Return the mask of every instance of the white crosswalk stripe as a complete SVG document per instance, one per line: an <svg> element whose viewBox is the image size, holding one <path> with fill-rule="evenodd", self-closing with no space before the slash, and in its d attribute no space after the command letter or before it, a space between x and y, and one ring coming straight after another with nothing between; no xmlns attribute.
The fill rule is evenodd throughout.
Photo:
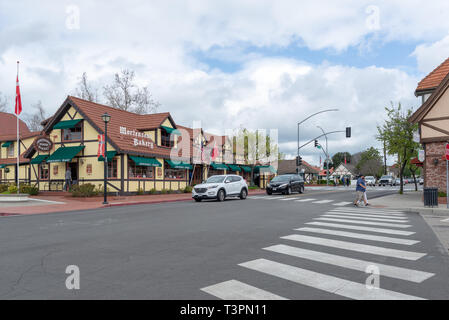
<svg viewBox="0 0 449 320"><path fill-rule="evenodd" d="M340 212L329 211L327 214L344 216L355 217L359 217L376 218L387 219L397 221L405 221L409 219L407 217L389 216L381 216L373 214L358 213Z"/></svg>
<svg viewBox="0 0 449 320"><path fill-rule="evenodd" d="M406 223L409 221L407 220L398 220L383 218L379 218L361 217L357 217L349 216L334 214L324 214L323 217L342 218L347 218L359 220L376 221L387 222L402 223Z"/></svg>
<svg viewBox="0 0 449 320"><path fill-rule="evenodd" d="M294 282L303 285L311 287L353 299L383 299L395 299L406 300L423 299L418 297L404 294L384 289L370 289L364 284L359 283L336 277L327 275L304 269L284 264L264 259L259 259L239 264L240 266Z"/></svg>
<svg viewBox="0 0 449 320"><path fill-rule="evenodd" d="M281 244L265 248L263 249L270 251L319 262L359 271L365 272L368 266L374 265L378 267L382 276L420 283L434 275L434 273L425 272L406 268L387 265L378 263L340 256L317 251L304 249Z"/></svg>
<svg viewBox="0 0 449 320"><path fill-rule="evenodd" d="M397 224L380 222L366 221L357 220L343 219L333 218L322 217L318 218L314 218L317 220L328 221L338 222L349 223L367 225L374 225L387 227L404 228L408 228L412 226L410 225L401 225Z"/></svg>
<svg viewBox="0 0 449 320"><path fill-rule="evenodd" d="M335 206L345 206L352 203L353 202L341 202L333 204Z"/></svg>
<svg viewBox="0 0 449 320"><path fill-rule="evenodd" d="M370 227L360 226L341 224L332 223L320 222L308 222L307 225L322 226L327 227L331 227L343 229L356 230L374 232L386 234L399 235L407 236L415 234L415 232L390 229L380 228Z"/></svg>
<svg viewBox="0 0 449 320"><path fill-rule="evenodd" d="M400 215L404 215L403 211L387 211L379 209L371 208L363 208L348 207L346 208L336 208L332 210L338 210L351 211L365 213L374 213L385 214Z"/></svg>
<svg viewBox="0 0 449 320"><path fill-rule="evenodd" d="M359 211L353 211L345 209L340 208L336 208L329 211L327 212L332 213L344 213L361 214L372 215L382 217L407 217L407 215L403 214L392 214L375 212Z"/></svg>
<svg viewBox="0 0 449 320"><path fill-rule="evenodd" d="M311 198L306 198L308 199L295 200L298 202L307 202L314 201L317 199Z"/></svg>
<svg viewBox="0 0 449 320"><path fill-rule="evenodd" d="M269 292L249 285L236 280L230 280L207 287L201 289L201 290L217 297L224 300L289 300L285 298L274 294Z"/></svg>
<svg viewBox="0 0 449 320"><path fill-rule="evenodd" d="M381 236L371 235L367 234L357 233L342 231L326 229L305 227L303 228L299 228L294 230L299 231L317 233L331 235L346 237L360 239L376 241L383 242L398 244L407 245L412 245L421 242L417 240L413 240L397 238Z"/></svg>
<svg viewBox="0 0 449 320"><path fill-rule="evenodd" d="M319 204L323 204L332 202L335 200L319 200L321 201L316 201L312 203Z"/></svg>
<svg viewBox="0 0 449 320"><path fill-rule="evenodd" d="M341 249L365 253L391 257L402 259L415 261L426 255L426 253L414 252L375 246L371 245L360 244L351 242L316 237L293 234L295 235L292 235L281 237L282 239L295 241L331 247Z"/></svg>
<svg viewBox="0 0 449 320"><path fill-rule="evenodd" d="M280 199L278 200L287 201L295 200L298 198L296 197L288 197L286 198Z"/></svg>

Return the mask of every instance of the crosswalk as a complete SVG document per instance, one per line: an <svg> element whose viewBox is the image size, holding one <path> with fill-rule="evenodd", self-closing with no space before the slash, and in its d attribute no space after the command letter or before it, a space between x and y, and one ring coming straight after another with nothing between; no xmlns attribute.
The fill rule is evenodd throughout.
<svg viewBox="0 0 449 320"><path fill-rule="evenodd" d="M280 236L281 243L262 248L266 252L274 253L299 260L296 265L291 265L263 257L240 263L238 266L274 279L288 280L293 285L299 285L298 290L308 287L345 298L356 299L382 299L419 300L424 298L401 291L400 286L395 281L405 281L418 286L436 274L415 267L417 262L428 254L414 248L421 241L410 237L416 234L408 216L402 211L367 208L352 208L335 207L301 226L292 229L294 233ZM220 299L231 300L273 300L296 299L265 289L264 284L247 283L234 279L200 288L205 292ZM360 280L360 275L367 279L372 274L367 271L374 266L379 272L379 276L383 279L381 283L390 282L390 289L371 286ZM339 273L335 275L335 268L351 271L351 276L342 278ZM317 272L323 270L323 266L329 266L329 273ZM309 261L302 265L301 261ZM315 264L317 268L310 267Z"/></svg>
<svg viewBox="0 0 449 320"><path fill-rule="evenodd" d="M342 201L336 202L336 200L328 199L324 199L320 200L313 198L305 198L294 196L251 196L247 198L249 199L260 200L269 200L294 202L303 203L324 204L331 204L338 207L346 206L352 204L352 202L348 201Z"/></svg>

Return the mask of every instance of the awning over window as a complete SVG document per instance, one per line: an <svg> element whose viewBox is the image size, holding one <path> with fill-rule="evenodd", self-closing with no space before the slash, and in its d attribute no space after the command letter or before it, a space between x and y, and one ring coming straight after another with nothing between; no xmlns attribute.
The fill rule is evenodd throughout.
<svg viewBox="0 0 449 320"><path fill-rule="evenodd" d="M41 164L46 158L47 160L48 155L38 155L38 156L32 159L31 158L30 164Z"/></svg>
<svg viewBox="0 0 449 320"><path fill-rule="evenodd" d="M273 166L269 165L267 166L256 166L255 168L255 172L260 172L264 173L269 172L275 174L276 174L276 170Z"/></svg>
<svg viewBox="0 0 449 320"><path fill-rule="evenodd" d="M138 166L160 167L163 165L157 160L153 158L149 158L133 156L130 156L131 160L133 160L136 164Z"/></svg>
<svg viewBox="0 0 449 320"><path fill-rule="evenodd" d="M251 172L251 167L249 166L240 166L241 170L242 168L244 172Z"/></svg>
<svg viewBox="0 0 449 320"><path fill-rule="evenodd" d="M68 129L73 128L83 119L76 119L78 120L74 120L62 121L56 124L53 128L54 129Z"/></svg>
<svg viewBox="0 0 449 320"><path fill-rule="evenodd" d="M212 162L210 165L213 169L218 170L229 170L229 168L224 164L216 163Z"/></svg>
<svg viewBox="0 0 449 320"><path fill-rule="evenodd" d="M115 156L118 153L115 151L107 151L107 156L108 162L112 160ZM104 158L101 154L99 158L98 156L98 161L104 162Z"/></svg>
<svg viewBox="0 0 449 320"><path fill-rule="evenodd" d="M169 165L171 168L176 169L187 169L191 170L192 168L192 166L191 165L187 163L181 162L175 164L173 161L169 160L165 160Z"/></svg>
<svg viewBox="0 0 449 320"><path fill-rule="evenodd" d="M0 164L0 169L6 168L6 164L2 164L1 166Z"/></svg>
<svg viewBox="0 0 449 320"><path fill-rule="evenodd" d="M229 167L231 171L238 172L242 171L242 170L239 166L231 164L226 165Z"/></svg>
<svg viewBox="0 0 449 320"><path fill-rule="evenodd" d="M77 146L75 147L62 147L58 149L52 154L50 155L46 161L46 162L50 163L57 162L70 162L79 152L85 148L85 146Z"/></svg>
<svg viewBox="0 0 449 320"><path fill-rule="evenodd" d="M161 126L161 128L165 130L167 133L172 134L178 135L181 136L181 134L179 130L165 126Z"/></svg>
<svg viewBox="0 0 449 320"><path fill-rule="evenodd" d="M7 141L9 142L6 142L1 146L7 148L8 147L14 142L12 141Z"/></svg>

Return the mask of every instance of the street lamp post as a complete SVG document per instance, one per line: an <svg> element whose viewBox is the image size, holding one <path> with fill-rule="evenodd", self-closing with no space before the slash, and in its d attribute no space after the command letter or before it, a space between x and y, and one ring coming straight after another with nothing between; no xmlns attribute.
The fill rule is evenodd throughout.
<svg viewBox="0 0 449 320"><path fill-rule="evenodd" d="M300 141L299 136L300 138L299 132L299 128L300 124L301 124L310 118L321 113L333 111L339 111L339 109L335 109L337 108L333 109L328 109L317 112L311 115L303 120L297 124L297 142L298 144L297 155L299 158L300 143ZM297 168L297 171L299 171L299 168Z"/></svg>
<svg viewBox="0 0 449 320"><path fill-rule="evenodd" d="M326 185L330 184L329 183L329 161L328 144L327 134L325 132L322 127L318 126L316 126L320 129L321 129L325 137L326 143L326 152L325 150L326 158Z"/></svg>
<svg viewBox="0 0 449 320"><path fill-rule="evenodd" d="M103 204L105 205L108 204L107 199L107 170L108 166L107 149L107 125L111 118L111 117L108 113L104 113L101 117L105 124L104 144L104 192L104 200Z"/></svg>

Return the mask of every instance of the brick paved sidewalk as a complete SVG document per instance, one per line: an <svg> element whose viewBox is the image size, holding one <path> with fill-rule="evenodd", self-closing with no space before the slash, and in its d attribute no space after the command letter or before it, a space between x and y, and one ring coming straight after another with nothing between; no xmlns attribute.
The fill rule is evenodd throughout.
<svg viewBox="0 0 449 320"><path fill-rule="evenodd" d="M191 193L179 194L153 195L129 196L108 196L109 205L102 205L103 197L79 198L75 198L70 195L59 195L61 194L49 195L48 194L30 197L31 200L25 203L0 203L0 216L21 215L37 214L59 212L63 212L84 210L88 210L106 207L145 204L151 204L167 202L188 201L192 201ZM265 193L265 190L249 190L250 195Z"/></svg>

